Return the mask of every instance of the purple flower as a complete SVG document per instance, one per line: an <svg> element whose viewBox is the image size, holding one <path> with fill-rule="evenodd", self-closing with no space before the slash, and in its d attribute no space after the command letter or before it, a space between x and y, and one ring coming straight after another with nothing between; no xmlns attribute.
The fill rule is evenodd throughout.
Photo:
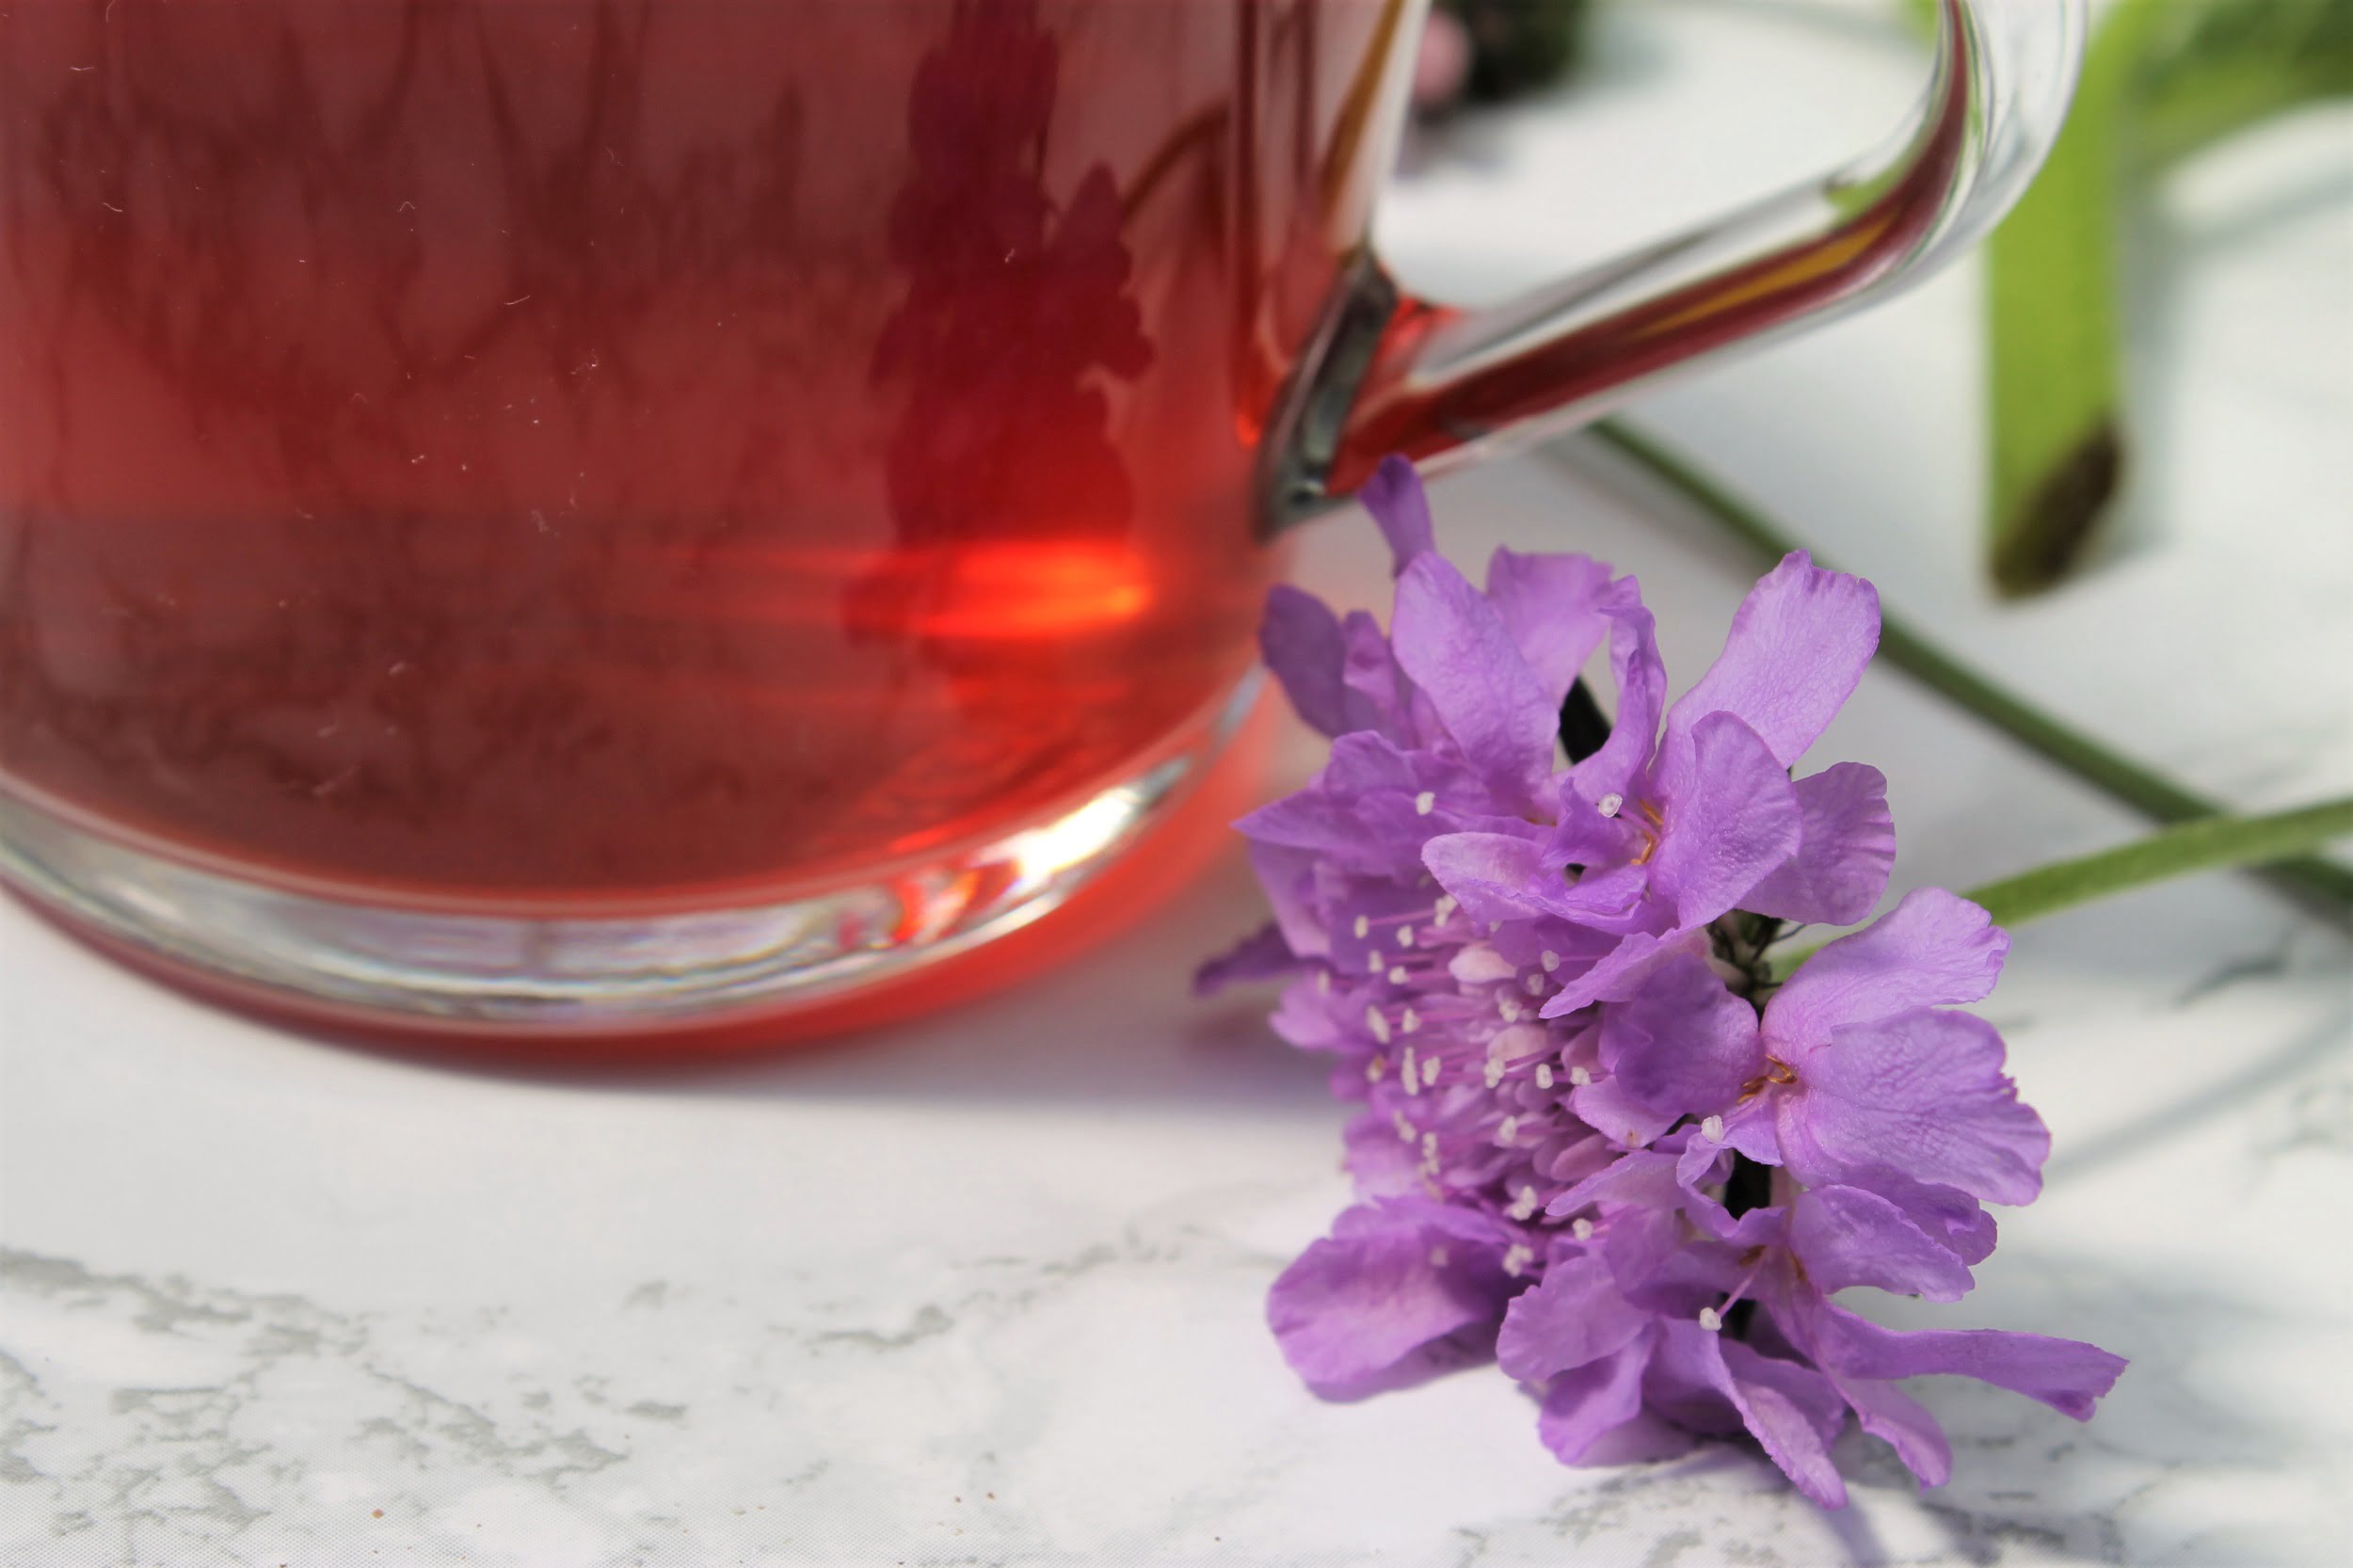
<svg viewBox="0 0 2353 1568"><path fill-rule="evenodd" d="M1785 1166L1808 1184L1852 1180L1856 1172L1891 1167L1993 1203L2028 1204L2040 1192L2040 1168L2049 1152L2049 1134L2003 1072L2004 1045L1990 1024L1940 1005L1974 1001L1991 993L2009 944L1980 907L1940 889L1924 888L1908 895L1893 913L1866 929L1825 946L1768 1002L1759 1031L1768 1069L1751 1098L1725 1118L1727 1143L1753 1160Z"/></svg>
<svg viewBox="0 0 2353 1568"><path fill-rule="evenodd" d="M1994 1243L1984 1204L2036 1196L2049 1136L2005 1075L1999 1035L1957 1007L1990 992L2008 944L1975 904L1926 888L1778 981L1769 949L1796 922L1852 923L1878 904L1894 857L1882 777L1845 763L1791 782L1787 774L1854 687L1879 634L1872 588L1792 554L1747 598L1717 664L1673 707L1638 586L1584 556L1496 553L1481 592L1432 549L1429 511L1410 467L1392 459L1364 494L1395 555L1397 589L1389 631L1284 587L1270 598L1261 646L1302 718L1334 738L1329 760L1305 789L1242 820L1275 922L1201 971L1201 985L1287 976L1273 1028L1292 1045L1330 1056L1336 1095L1361 1104L1344 1138L1358 1201L1273 1284L1269 1320L1292 1366L1319 1391L1351 1398L1488 1355L1540 1397L1540 1437L1572 1464L1657 1457L1705 1435L1749 1434L1809 1496L1833 1507L1846 1499L1829 1448L1850 1416L1934 1485L1951 1463L1937 1424L1895 1381L1923 1372L1971 1375L2086 1417L2123 1364L2088 1344L1987 1331L1893 1332L1831 1299L1851 1286L1955 1301ZM1558 744L1564 698L1607 637L1619 712L1599 748L1572 760Z"/></svg>
<svg viewBox="0 0 2353 1568"><path fill-rule="evenodd" d="M1652 620L1628 582L1614 585L1606 604L1620 711L1607 743L1560 780L1554 831L1540 844L1524 833L1462 832L1430 845L1427 861L1449 890L1481 918L1508 920L1543 912L1624 936L1610 952L1546 1003L1556 1015L1631 994L1650 968L1689 947L1689 938L1734 908L1802 922L1849 923L1868 913L1886 887L1895 841L1879 771L1845 763L1791 784L1786 770L1817 739L1854 687L1879 639L1877 594L1862 580L1818 568L1798 552L1759 583L1741 606L1720 660L1671 710Z"/></svg>

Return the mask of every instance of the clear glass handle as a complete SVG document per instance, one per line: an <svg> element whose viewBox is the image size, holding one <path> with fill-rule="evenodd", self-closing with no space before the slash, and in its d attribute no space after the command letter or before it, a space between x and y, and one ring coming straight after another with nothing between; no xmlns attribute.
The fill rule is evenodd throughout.
<svg viewBox="0 0 2353 1568"><path fill-rule="evenodd" d="M1911 121L1875 152L1829 174L1493 310L1466 312L1405 295L1369 254L1332 312L1279 415L1263 477L1266 515L1279 523L1355 489L1383 456L1396 451L1433 469L1592 420L1675 372L1737 347L1749 348L1887 296L1936 269L1994 224L2027 185L2058 133L2077 76L2086 24L2084 0L1943 0L1935 72Z"/></svg>

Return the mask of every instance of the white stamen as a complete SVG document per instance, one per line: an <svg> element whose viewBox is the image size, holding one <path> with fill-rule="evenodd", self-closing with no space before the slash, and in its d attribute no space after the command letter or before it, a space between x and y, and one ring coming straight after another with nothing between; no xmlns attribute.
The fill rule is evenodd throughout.
<svg viewBox="0 0 2353 1568"><path fill-rule="evenodd" d="M1538 1206L1537 1195L1532 1186L1523 1186L1514 1201L1507 1210L1508 1217L1518 1222L1525 1222L1532 1217Z"/></svg>
<svg viewBox="0 0 2353 1568"><path fill-rule="evenodd" d="M1523 983L1523 988L1529 997L1541 995L1545 983L1541 975L1531 973L1526 977Z"/></svg>
<svg viewBox="0 0 2353 1568"><path fill-rule="evenodd" d="M1503 1255L1502 1265L1508 1276L1518 1277L1534 1259L1534 1254L1528 1245L1515 1243Z"/></svg>
<svg viewBox="0 0 2353 1568"><path fill-rule="evenodd" d="M1484 1064L1483 1079L1485 1087L1490 1090L1499 1087L1505 1076L1505 1069L1501 1062L1491 1059Z"/></svg>
<svg viewBox="0 0 2353 1568"><path fill-rule="evenodd" d="M1581 1066L1571 1066L1569 1073L1569 1081L1573 1086L1579 1087L1590 1085L1593 1080L1589 1070Z"/></svg>
<svg viewBox="0 0 2353 1568"><path fill-rule="evenodd" d="M1377 1053L1367 1063L1365 1074L1369 1081L1378 1083L1385 1074L1387 1067L1387 1060L1385 1054Z"/></svg>
<svg viewBox="0 0 2353 1568"><path fill-rule="evenodd" d="M1384 1045L1389 1044L1391 1037L1391 1031L1388 1022L1377 1007L1368 1006L1365 1015L1367 1027L1377 1040Z"/></svg>
<svg viewBox="0 0 2353 1568"><path fill-rule="evenodd" d="M1354 920L1353 929L1354 936L1361 941L1368 937L1369 927L1369 919L1364 915L1359 915Z"/></svg>
<svg viewBox="0 0 2353 1568"><path fill-rule="evenodd" d="M1327 969L1319 969L1316 974L1317 987L1321 993L1329 993L1332 987L1332 979L1331 972Z"/></svg>
<svg viewBox="0 0 2353 1568"><path fill-rule="evenodd" d="M1420 1021L1417 1014L1412 1007L1406 1007L1401 1014L1399 1026L1401 1032L1410 1034L1417 1031Z"/></svg>
<svg viewBox="0 0 2353 1568"><path fill-rule="evenodd" d="M1561 963L1561 957L1555 951L1547 950L1541 953L1540 960L1542 967L1546 973L1556 972Z"/></svg>
<svg viewBox="0 0 2353 1568"><path fill-rule="evenodd" d="M1433 922L1442 923L1449 920L1459 906L1458 903L1451 895L1440 897L1433 905Z"/></svg>
<svg viewBox="0 0 2353 1568"><path fill-rule="evenodd" d="M1499 933L1503 922L1499 920L1490 920L1487 924L1487 931L1491 935Z"/></svg>
<svg viewBox="0 0 2353 1568"><path fill-rule="evenodd" d="M1421 1072L1424 1087L1434 1086L1441 1071L1441 1063L1435 1056L1423 1059Z"/></svg>
<svg viewBox="0 0 2353 1568"><path fill-rule="evenodd" d="M1522 1008L1516 1000L1507 995L1499 998L1497 1003L1498 1013L1507 1024L1516 1023L1522 1016Z"/></svg>
<svg viewBox="0 0 2353 1568"><path fill-rule="evenodd" d="M1596 804L1596 809L1600 815L1606 818L1614 818L1624 806L1624 795L1615 792L1603 796Z"/></svg>
<svg viewBox="0 0 2353 1568"><path fill-rule="evenodd" d="M1571 1228L1574 1238L1580 1241L1590 1240L1594 1233L1594 1224L1590 1218L1580 1217L1573 1221Z"/></svg>
<svg viewBox="0 0 2353 1568"><path fill-rule="evenodd" d="M1411 949L1415 944L1415 936L1410 926L1400 926L1395 935L1397 945L1401 949Z"/></svg>
<svg viewBox="0 0 2353 1568"><path fill-rule="evenodd" d="M1449 1261L1449 1253L1444 1245L1433 1247L1428 1256L1429 1265L1433 1268L1446 1268Z"/></svg>
<svg viewBox="0 0 2353 1568"><path fill-rule="evenodd" d="M1487 943L1473 943L1463 948L1449 960L1448 968L1453 979L1465 984L1494 984L1511 979L1516 974L1516 967Z"/></svg>
<svg viewBox="0 0 2353 1568"><path fill-rule="evenodd" d="M1548 1090L1554 1086L1554 1073L1550 1064L1541 1063L1536 1066L1534 1075L1536 1083L1540 1089Z"/></svg>
<svg viewBox="0 0 2353 1568"><path fill-rule="evenodd" d="M1700 1309L1697 1320L1701 1328L1711 1333L1720 1332L1722 1327L1722 1320L1718 1311L1712 1306L1705 1306Z"/></svg>
<svg viewBox="0 0 2353 1568"><path fill-rule="evenodd" d="M1408 1144L1415 1143L1418 1135L1417 1129L1405 1116L1402 1112L1393 1112L1393 1124L1401 1142Z"/></svg>
<svg viewBox="0 0 2353 1568"><path fill-rule="evenodd" d="M1377 950L1368 952L1368 973L1379 974L1383 968L1383 959L1381 954Z"/></svg>
<svg viewBox="0 0 2353 1568"><path fill-rule="evenodd" d="M1416 796L1414 805L1418 815L1430 815L1433 809L1436 798L1433 792L1424 791Z"/></svg>
<svg viewBox="0 0 2353 1568"><path fill-rule="evenodd" d="M1403 1050L1401 1083L1408 1095L1419 1093L1418 1070L1414 1048L1409 1044Z"/></svg>
<svg viewBox="0 0 2353 1568"><path fill-rule="evenodd" d="M1549 1045L1548 1036L1540 1026L1530 1023L1517 1023L1497 1032L1489 1042L1488 1050L1491 1055L1508 1063L1544 1051Z"/></svg>
<svg viewBox="0 0 2353 1568"><path fill-rule="evenodd" d="M1517 1115L1507 1115L1497 1128L1497 1141L1500 1145L1509 1146L1516 1142L1519 1125Z"/></svg>
<svg viewBox="0 0 2353 1568"><path fill-rule="evenodd" d="M1723 1142L1725 1128L1721 1116L1711 1114L1704 1119L1700 1128L1701 1136L1711 1142L1720 1143Z"/></svg>
<svg viewBox="0 0 2353 1568"><path fill-rule="evenodd" d="M1386 978L1393 984L1402 985L1406 984L1409 978L1408 972L1401 967L1392 966L1387 972Z"/></svg>

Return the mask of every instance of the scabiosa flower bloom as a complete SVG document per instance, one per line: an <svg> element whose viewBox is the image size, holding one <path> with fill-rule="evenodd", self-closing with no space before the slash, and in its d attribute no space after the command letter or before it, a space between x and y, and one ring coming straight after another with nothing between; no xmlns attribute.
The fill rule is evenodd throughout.
<svg viewBox="0 0 2353 1568"><path fill-rule="evenodd" d="M1329 761L1305 788L1241 821L1275 920L1202 971L1202 985L1288 976L1273 1025L1290 1044L1332 1058L1335 1094L1362 1105L1344 1135L1357 1201L1273 1285L1268 1317L1289 1361L1320 1392L1353 1396L1486 1354L1540 1398L1539 1436L1570 1464L1664 1456L1705 1435L1748 1432L1811 1498L1836 1507L1847 1497L1828 1450L1850 1415L1929 1485L1949 1474L1950 1453L1933 1418L1895 1382L1923 1372L1973 1376L2086 1418L2124 1363L2086 1343L1995 1331L1892 1332L1831 1299L1854 1285L1952 1302L1994 1244L1984 1204L2034 1198L2049 1136L2005 1075L1999 1035L1957 1007L1991 991L2008 943L1974 904L1927 888L1776 981L1769 951L1797 922L1859 920L1883 893L1895 841L1879 773L1846 763L1792 782L1788 772L1850 694L1878 638L1871 587L1793 553L1748 596L1718 664L1673 707L1637 584L1583 556L1496 553L1481 592L1432 548L1428 508L1410 467L1392 458L1364 494L1396 557L1396 600L1387 633L1362 611L1342 618L1295 588L1271 595L1261 647L1298 712L1333 740ZM1618 714L1602 735L1577 673L1609 641Z"/></svg>

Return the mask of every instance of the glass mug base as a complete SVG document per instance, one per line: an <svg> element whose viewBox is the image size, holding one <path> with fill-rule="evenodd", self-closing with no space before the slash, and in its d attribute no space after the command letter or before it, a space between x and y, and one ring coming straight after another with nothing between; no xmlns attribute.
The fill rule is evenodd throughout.
<svg viewBox="0 0 2353 1568"><path fill-rule="evenodd" d="M1253 748L1233 746L1262 689L1256 673L1116 782L979 843L888 869L854 883L747 905L678 913L501 914L391 906L282 888L137 846L0 791L0 879L70 931L162 978L256 1012L417 1040L621 1043L750 1029L752 1045L919 1013L1004 983L1035 964L1004 940L1114 879L1101 874L1126 859L1172 858L1158 841L1182 836L1185 818L1218 833L1240 807L1230 790L1202 788L1212 775L1232 775ZM1122 904L1131 911L1182 881L1182 875L1131 878ZM1073 928L1048 945L1054 955L1112 926L1101 908L1084 934ZM903 982L942 979L964 959L971 970L917 999ZM1009 962L988 963L1002 944Z"/></svg>

